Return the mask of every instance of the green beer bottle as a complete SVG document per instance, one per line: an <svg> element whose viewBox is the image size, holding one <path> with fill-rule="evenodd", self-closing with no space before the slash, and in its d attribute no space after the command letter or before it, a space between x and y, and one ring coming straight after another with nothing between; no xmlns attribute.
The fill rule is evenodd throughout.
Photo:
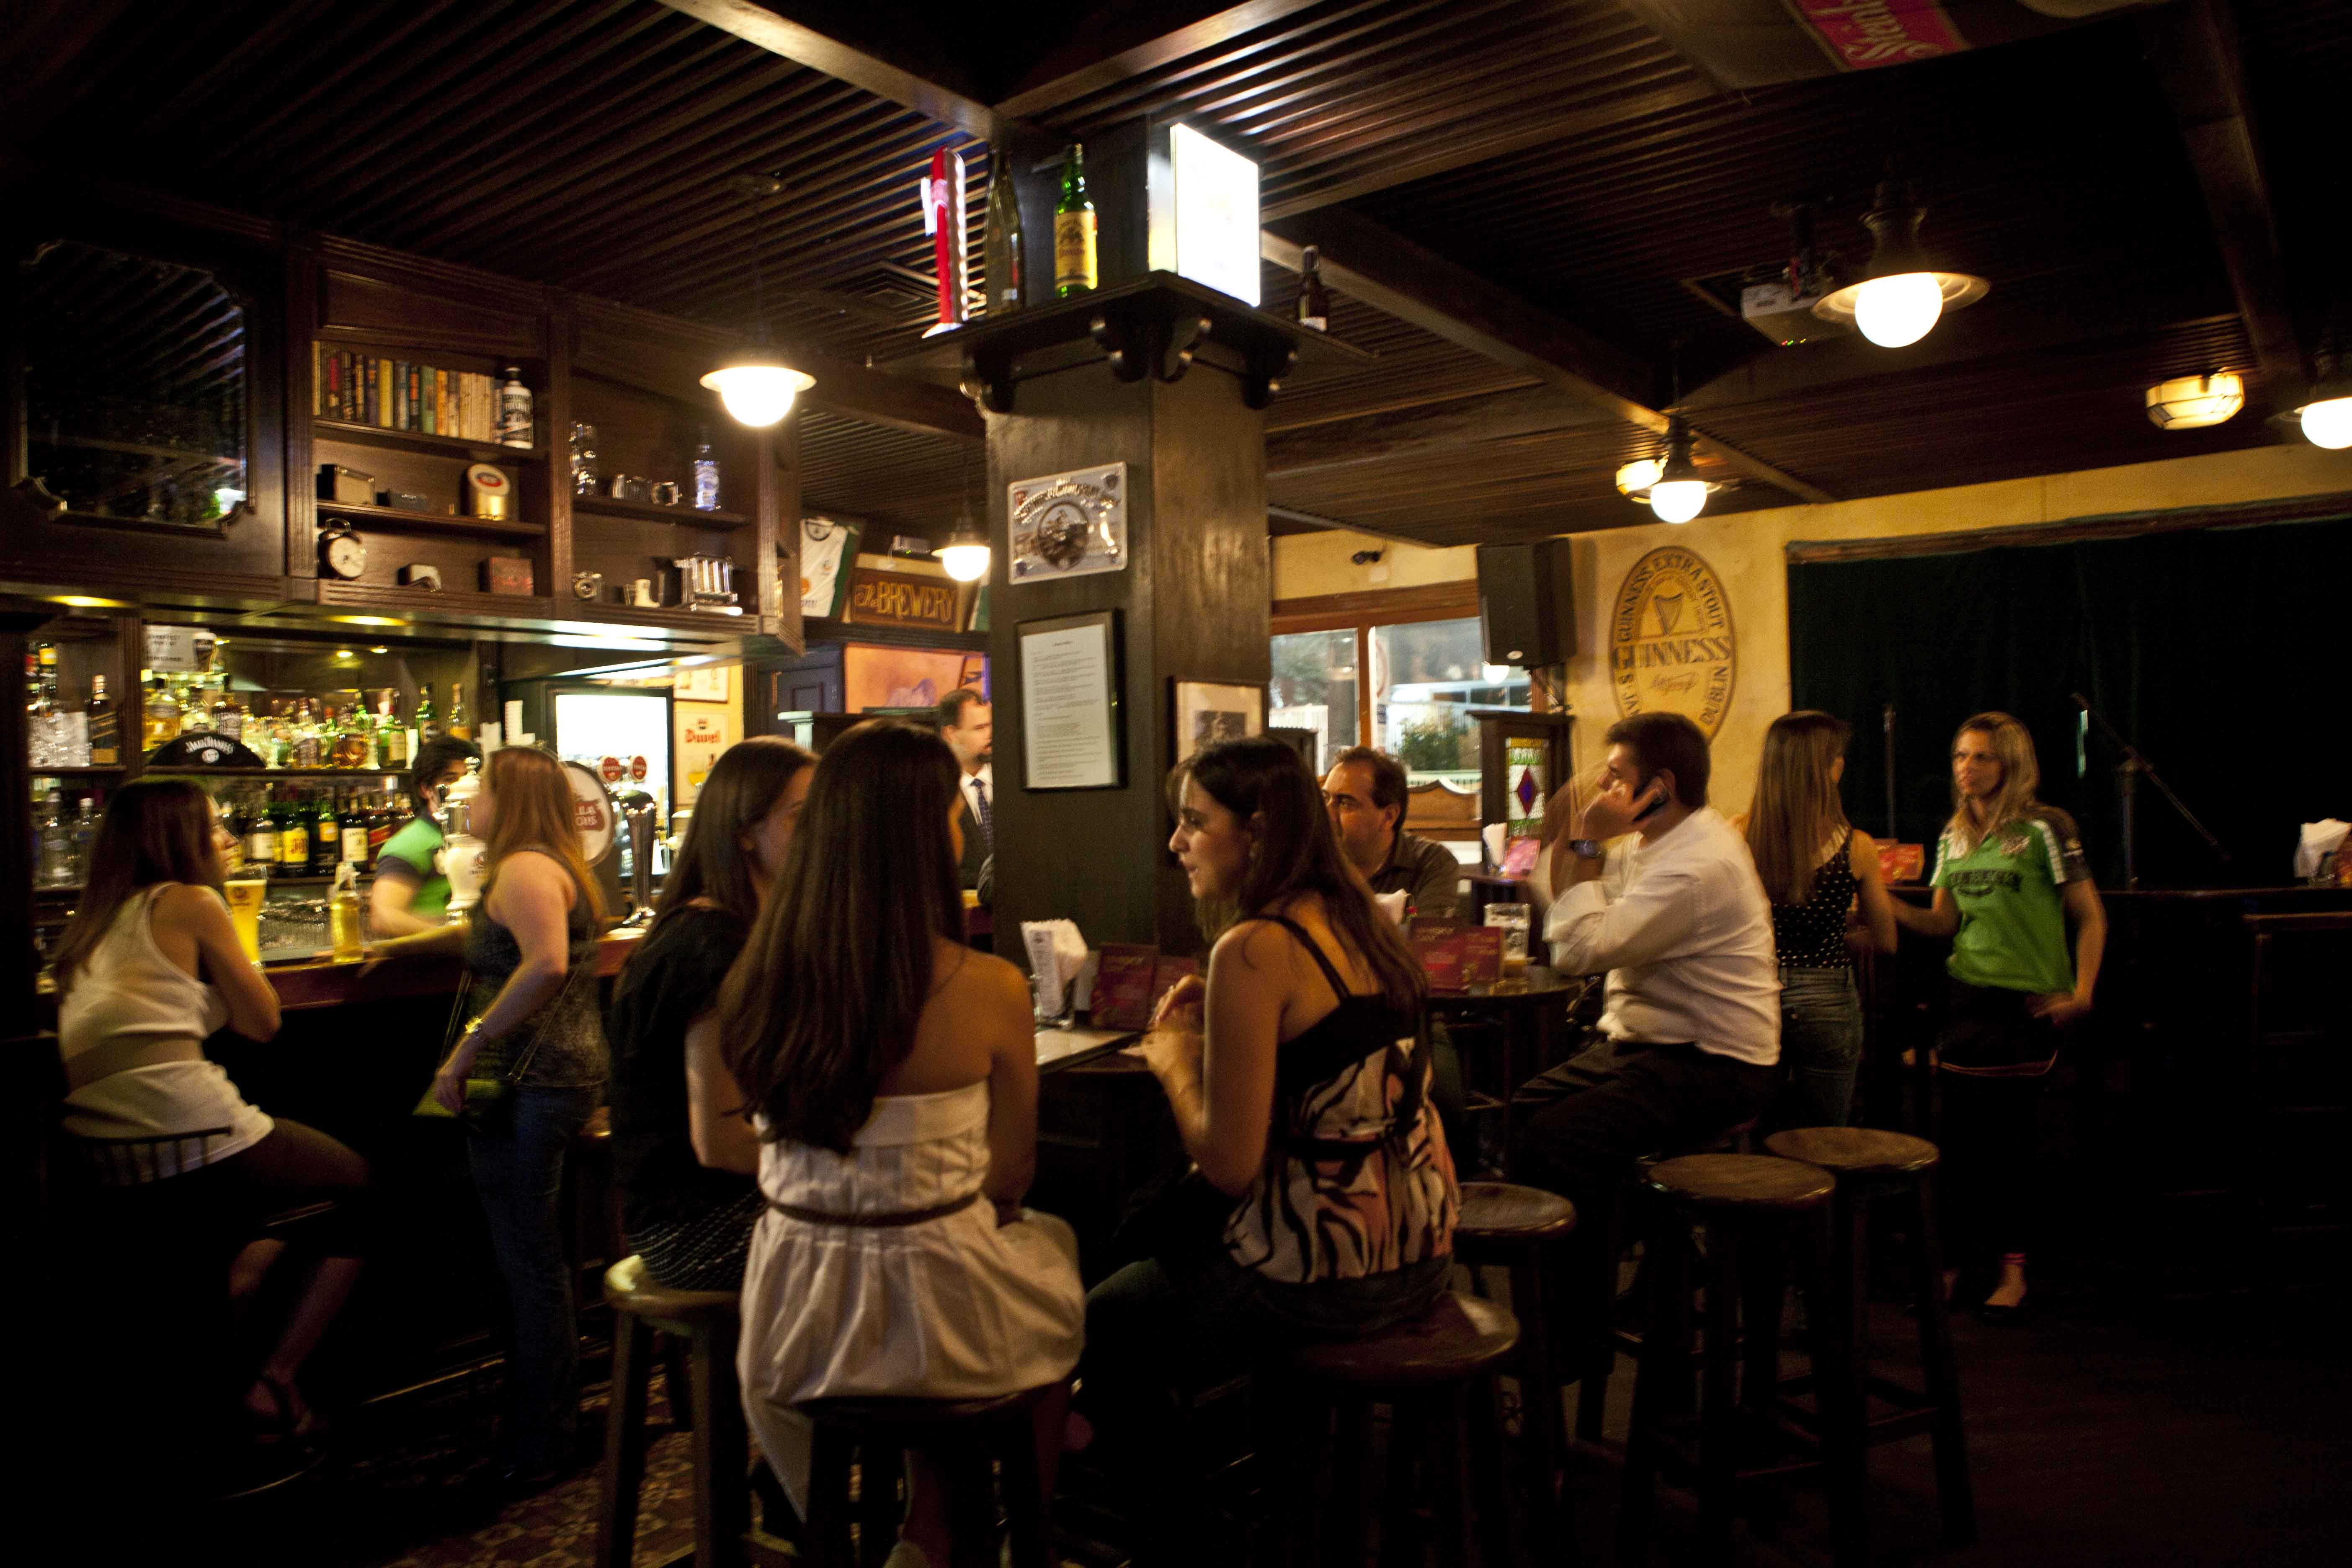
<svg viewBox="0 0 2352 1568"><path fill-rule="evenodd" d="M1082 143L1072 142L1066 153L1055 221L1055 297L1067 298L1098 288L1098 272L1096 210L1087 192Z"/></svg>

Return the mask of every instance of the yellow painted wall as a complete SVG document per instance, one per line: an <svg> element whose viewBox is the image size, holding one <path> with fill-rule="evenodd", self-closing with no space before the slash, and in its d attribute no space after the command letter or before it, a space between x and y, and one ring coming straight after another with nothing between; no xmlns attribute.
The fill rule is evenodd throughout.
<svg viewBox="0 0 2352 1568"><path fill-rule="evenodd" d="M1604 654L1608 612L1629 569L1646 552L1672 542L1694 550L1713 567L1729 594L1739 658L1731 708L1714 743L1713 802L1727 813L1746 808L1764 730L1790 706L1785 550L1787 543L2011 528L2116 513L2247 502L2352 489L2352 451L2328 452L2299 441L2237 452L1824 504L1701 518L1683 526L1658 524L1571 535L1579 647L1567 672L1570 705L1580 719L1576 736L1580 767L1600 758L1601 733L1618 715ZM1475 578L1472 549L1423 550L1351 534L1326 533L1276 539L1274 581L1277 599ZM1349 564L1353 551L1383 548L1394 575L1387 584L1369 582L1369 569ZM1845 715L1861 730L1867 716Z"/></svg>

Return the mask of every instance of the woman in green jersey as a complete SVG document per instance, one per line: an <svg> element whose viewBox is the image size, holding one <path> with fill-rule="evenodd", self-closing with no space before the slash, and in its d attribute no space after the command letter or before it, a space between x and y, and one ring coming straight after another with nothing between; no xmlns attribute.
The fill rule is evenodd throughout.
<svg viewBox="0 0 2352 1568"><path fill-rule="evenodd" d="M1900 922L1924 934L1952 938L1948 1004L1937 1045L1944 1106L1943 1131L1957 1260L2000 1259L1999 1281L1979 1311L1990 1322L2014 1321L2026 1298L2026 1232L2035 1202L2036 1128L2040 1096L2067 1029L2090 1012L2107 924L2071 817L2034 798L2040 774L2031 735L2018 719L1989 711L1963 722L1952 751L1955 808L1939 841L1930 910L1896 902Z"/></svg>

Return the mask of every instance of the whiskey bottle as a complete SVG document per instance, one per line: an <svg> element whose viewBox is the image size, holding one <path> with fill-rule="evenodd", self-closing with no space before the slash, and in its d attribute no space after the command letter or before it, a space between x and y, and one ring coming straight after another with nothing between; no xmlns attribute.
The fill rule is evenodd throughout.
<svg viewBox="0 0 2352 1568"><path fill-rule="evenodd" d="M143 708L142 749L149 752L167 743L180 733L181 710L164 677L157 674L152 679L152 684Z"/></svg>
<svg viewBox="0 0 2352 1568"><path fill-rule="evenodd" d="M430 697L429 684L421 684L415 717L416 732L420 744L440 738L442 731L439 721L435 715Z"/></svg>
<svg viewBox="0 0 2352 1568"><path fill-rule="evenodd" d="M1024 238L1017 196L1010 167L1010 149L1001 148L992 151L992 173L987 200L984 235L985 315L997 316L1021 309Z"/></svg>
<svg viewBox="0 0 2352 1568"><path fill-rule="evenodd" d="M531 391L522 383L520 366L509 363L501 369L501 381L498 389L497 444L506 447L528 448L533 445L533 403Z"/></svg>
<svg viewBox="0 0 2352 1568"><path fill-rule="evenodd" d="M462 683L451 682L446 732L453 738L464 740L472 739L466 708Z"/></svg>
<svg viewBox="0 0 2352 1568"><path fill-rule="evenodd" d="M332 790L320 792L312 813L310 865L310 873L315 876L332 876L339 860L341 845L340 825Z"/></svg>
<svg viewBox="0 0 2352 1568"><path fill-rule="evenodd" d="M693 464L693 505L696 510L712 511L719 509L719 467L706 427L701 432Z"/></svg>
<svg viewBox="0 0 2352 1568"><path fill-rule="evenodd" d="M114 701L108 696L106 678L102 675L94 675L91 683L91 695L87 710L91 765L102 767L117 766L120 763L120 719Z"/></svg>
<svg viewBox="0 0 2352 1568"><path fill-rule="evenodd" d="M273 817L266 791L257 795L244 814L243 824L246 836L245 858L248 865L267 876L277 867L280 845L278 826Z"/></svg>
<svg viewBox="0 0 2352 1568"><path fill-rule="evenodd" d="M1098 288L1097 212L1087 190L1082 143L1071 142L1066 152L1055 221L1055 297L1069 298Z"/></svg>
<svg viewBox="0 0 2352 1568"><path fill-rule="evenodd" d="M369 865L368 816L355 790L346 800L337 818L340 841L339 859L343 862L355 863L359 870L365 870Z"/></svg>
<svg viewBox="0 0 2352 1568"><path fill-rule="evenodd" d="M310 854L310 818L299 801L286 799L272 811L278 826L278 872L286 876L299 876L308 873Z"/></svg>

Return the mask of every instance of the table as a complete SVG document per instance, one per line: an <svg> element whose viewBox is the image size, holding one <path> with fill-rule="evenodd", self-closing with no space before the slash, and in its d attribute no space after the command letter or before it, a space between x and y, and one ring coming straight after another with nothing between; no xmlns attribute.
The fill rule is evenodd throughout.
<svg viewBox="0 0 2352 1568"><path fill-rule="evenodd" d="M1513 1131L1513 1104L1517 1089L1533 1063L1548 1060L1571 1010L1596 977L1560 973L1545 965L1529 964L1523 980L1506 980L1487 984L1475 984L1466 992L1432 992L1425 1004L1431 1016L1494 1026L1501 1032L1500 1093L1493 1096L1465 1095L1471 1108L1482 1112L1500 1111L1503 1121L1503 1146L1507 1151Z"/></svg>
<svg viewBox="0 0 2352 1568"><path fill-rule="evenodd" d="M1141 1032L1074 1026L1067 1028L1041 1028L1034 1031L1037 1064L1041 1073L1059 1071L1107 1055L1141 1039Z"/></svg>

